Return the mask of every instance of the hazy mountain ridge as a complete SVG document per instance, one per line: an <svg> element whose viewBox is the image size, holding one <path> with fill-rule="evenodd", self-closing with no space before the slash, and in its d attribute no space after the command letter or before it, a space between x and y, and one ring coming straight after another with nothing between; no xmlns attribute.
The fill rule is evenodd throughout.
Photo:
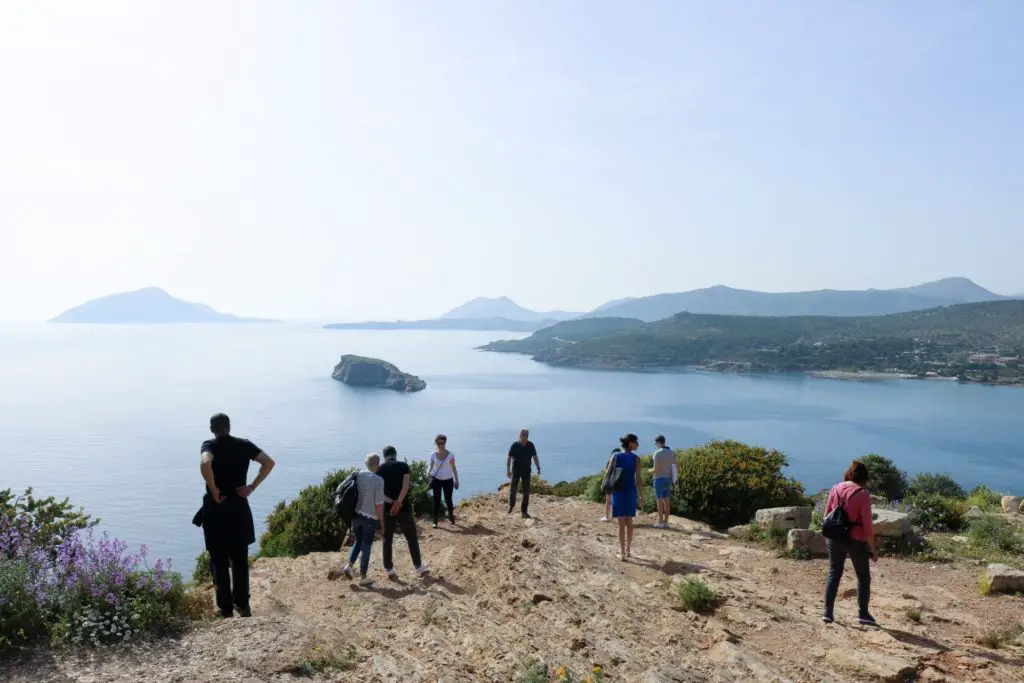
<svg viewBox="0 0 1024 683"><path fill-rule="evenodd" d="M530 321L553 320L557 321L570 319L582 316L580 312L551 311L541 312L523 307L504 295L496 298L480 297L475 298L449 311L441 316L442 319L475 319L502 318L512 320Z"/></svg>
<svg viewBox="0 0 1024 683"><path fill-rule="evenodd" d="M549 319L532 321L516 320L498 317L491 318L439 319L432 319L408 321L377 321L324 324L324 329L351 330L426 330L520 332L533 332L557 324L559 320Z"/></svg>
<svg viewBox="0 0 1024 683"><path fill-rule="evenodd" d="M722 285L679 293L663 293L605 304L588 313L583 317L611 317L636 318L649 322L666 318L680 312L749 316L783 316L806 315L841 316L865 316L886 315L964 303L976 303L1012 298L996 294L963 277L953 277L904 288L884 290L819 290L800 292L771 293L737 289Z"/></svg>
<svg viewBox="0 0 1024 683"><path fill-rule="evenodd" d="M94 299L67 310L47 322L58 323L131 324L211 323L277 322L271 320L241 317L231 314L222 313L207 305L181 300L155 286L127 292L118 293Z"/></svg>

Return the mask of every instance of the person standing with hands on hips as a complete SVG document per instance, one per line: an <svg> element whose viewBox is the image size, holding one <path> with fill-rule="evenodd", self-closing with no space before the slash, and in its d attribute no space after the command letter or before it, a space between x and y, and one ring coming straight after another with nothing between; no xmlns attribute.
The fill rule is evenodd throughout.
<svg viewBox="0 0 1024 683"><path fill-rule="evenodd" d="M520 481L523 487L521 512L523 518L529 518L528 510L530 494L531 470L531 463L536 464L538 477L541 475L541 467L535 445L529 439L529 430L524 428L520 432L519 439L510 446L507 459L507 477L510 481L509 504L508 513L512 513L515 506L517 491Z"/></svg>

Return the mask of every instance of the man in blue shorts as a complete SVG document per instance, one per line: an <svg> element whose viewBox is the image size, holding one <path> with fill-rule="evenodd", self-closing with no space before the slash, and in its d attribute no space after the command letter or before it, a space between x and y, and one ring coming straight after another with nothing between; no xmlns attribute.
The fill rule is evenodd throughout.
<svg viewBox="0 0 1024 683"><path fill-rule="evenodd" d="M658 435L654 441L657 449L654 455L653 482L657 504L658 522L654 524L654 528L668 528L668 524L671 507L671 491L673 480L673 467L676 463L675 452L666 446L666 441L664 435Z"/></svg>

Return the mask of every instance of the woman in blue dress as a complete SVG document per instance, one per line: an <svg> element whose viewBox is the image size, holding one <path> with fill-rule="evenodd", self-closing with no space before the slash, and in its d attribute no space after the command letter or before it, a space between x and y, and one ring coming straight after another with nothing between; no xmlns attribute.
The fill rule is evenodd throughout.
<svg viewBox="0 0 1024 683"><path fill-rule="evenodd" d="M638 437L631 433L620 438L623 452L617 453L609 464L609 473L615 468L622 468L620 491L612 491L611 498L612 515L618 522L620 552L617 557L621 560L631 557L631 548L634 531L633 520L636 515L638 503L641 507L644 503L641 473L636 452L638 445Z"/></svg>

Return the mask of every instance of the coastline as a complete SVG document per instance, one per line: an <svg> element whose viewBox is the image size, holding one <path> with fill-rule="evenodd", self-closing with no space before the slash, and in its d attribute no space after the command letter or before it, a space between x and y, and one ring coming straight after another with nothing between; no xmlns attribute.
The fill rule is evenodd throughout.
<svg viewBox="0 0 1024 683"><path fill-rule="evenodd" d="M951 382L959 384L973 384L996 387L1024 387L1024 381L998 382L942 376L922 376L894 371L817 370L784 370L759 367L753 367L749 364L726 361L714 361L701 365L668 366L648 365L632 365L619 359L613 360L603 359L562 361L545 359L529 352L493 350L481 347L481 351L493 353L511 353L528 356L534 361L553 367L606 372L627 372L651 374L662 374L692 372L732 374L781 375L801 376L841 381L872 382L903 380Z"/></svg>

